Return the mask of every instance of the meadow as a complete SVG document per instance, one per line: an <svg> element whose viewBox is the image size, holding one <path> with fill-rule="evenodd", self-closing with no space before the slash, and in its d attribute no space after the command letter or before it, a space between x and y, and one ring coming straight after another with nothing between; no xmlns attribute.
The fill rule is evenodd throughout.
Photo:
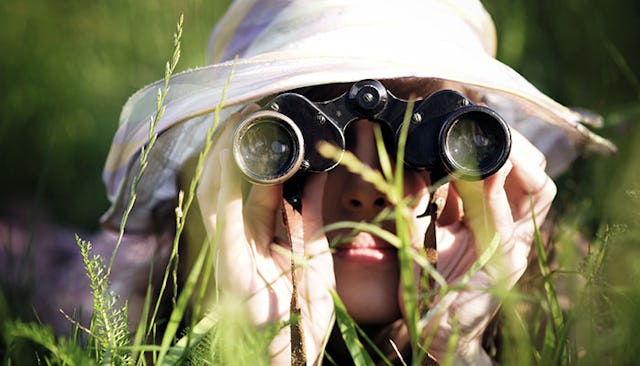
<svg viewBox="0 0 640 366"><path fill-rule="evenodd" d="M100 176L122 104L139 88L165 76L165 62L171 59L175 48L172 37L180 14L184 14L180 59L173 73L204 64L208 33L226 7L227 1L113 1L109 2L16 0L0 3L0 86L0 140L3 177L0 181L0 216L10 207L21 206L46 213L56 223L80 233L79 248L85 259L96 307L95 320L69 337L57 337L23 310L30 307L22 298L0 296L0 359L5 364L143 364L191 362L195 364L260 362L263 348L270 334L257 334L222 309L199 322L183 335L169 325L156 344L147 344L145 336L154 332L155 323L144 324L133 335L126 332L126 312L107 288L106 270L110 258L94 258L82 234L98 229L98 218L108 206ZM554 227L550 241L555 249L548 253L538 245L537 272L524 279L515 293L502 294L504 305L499 315L501 331L493 345L496 358L504 365L569 365L636 364L637 331L640 327L640 289L634 281L640 277L640 234L640 164L632 162L640 155L640 79L639 28L640 4L631 1L617 0L606 4L593 0L550 1L488 0L483 3L494 16L498 33L498 58L520 72L546 93L566 105L583 107L603 114L604 126L597 132L617 143L619 150L613 157L585 153L557 180L558 194L553 211ZM234 334L214 332L222 320L233 322ZM353 335L359 331L344 313L339 322ZM354 341L354 358L368 363ZM187 310L179 295L176 317ZM234 348L239 337L246 347Z"/></svg>

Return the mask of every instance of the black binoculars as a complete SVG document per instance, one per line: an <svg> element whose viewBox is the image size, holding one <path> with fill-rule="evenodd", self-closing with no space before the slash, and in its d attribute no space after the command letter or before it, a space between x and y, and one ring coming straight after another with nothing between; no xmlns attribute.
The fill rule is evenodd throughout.
<svg viewBox="0 0 640 366"><path fill-rule="evenodd" d="M277 184L286 181L299 171L320 172L329 171L340 162L321 156L315 145L320 141L325 141L345 151L345 129L354 120L365 119L386 125L391 133L396 148L409 101L396 97L377 80L363 80L352 85L349 91L334 99L321 102L313 102L302 95L290 92L280 94L240 122L233 133L233 154L237 165L249 181L259 184ZM492 109L475 104L458 92L451 90L441 90L422 100L416 101L410 114L404 162L410 168L429 171L433 182L448 175L465 180L482 180L501 168L508 158L511 146L511 135L507 123Z"/></svg>

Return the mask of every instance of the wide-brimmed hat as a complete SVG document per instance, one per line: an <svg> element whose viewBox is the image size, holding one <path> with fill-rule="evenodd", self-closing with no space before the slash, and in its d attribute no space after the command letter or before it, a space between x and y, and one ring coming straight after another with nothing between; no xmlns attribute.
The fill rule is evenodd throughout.
<svg viewBox="0 0 640 366"><path fill-rule="evenodd" d="M202 149L207 129L213 121L212 113L219 103L225 104L219 121L246 104L283 91L314 85L351 82L366 79L424 78L443 80L474 92L512 124L536 142L534 136L561 136L541 142L557 146L565 145L574 152L577 146L603 152L616 151L611 143L588 130L583 124L589 116L560 104L545 95L515 71L495 59L496 35L492 20L480 2L475 0L313 0L236 0L214 28L210 46L211 65L172 76L165 104L166 109L157 127L159 137L138 187L136 205L127 224L130 229L147 229L157 215L173 210L177 193L177 174L184 162ZM162 80L138 91L125 103L103 175L112 207L102 219L108 226L118 227L134 178L139 168L139 151L148 141L149 121L156 112L156 99ZM551 156L549 168L558 171L565 167L568 159L556 162ZM224 102L221 95L233 69Z"/></svg>

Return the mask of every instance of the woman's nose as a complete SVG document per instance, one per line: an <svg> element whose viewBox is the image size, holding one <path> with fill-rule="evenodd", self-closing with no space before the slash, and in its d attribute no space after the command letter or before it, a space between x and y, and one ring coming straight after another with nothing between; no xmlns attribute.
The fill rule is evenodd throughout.
<svg viewBox="0 0 640 366"><path fill-rule="evenodd" d="M376 189L374 185L364 180L359 174L350 173L345 182L340 200L344 208L353 213L361 220L370 220L376 216L381 210L387 206L387 201L382 193ZM373 128L374 123L366 120L359 120L349 127L354 129L354 141L356 143L351 146L350 150L361 162L375 170L380 170L380 162L376 148L375 139Z"/></svg>
<svg viewBox="0 0 640 366"><path fill-rule="evenodd" d="M378 191L371 183L364 181L359 175L354 175L349 181L348 186L344 189L341 201L343 208L352 213L359 220L372 220L380 211L386 207L388 203L383 194Z"/></svg>

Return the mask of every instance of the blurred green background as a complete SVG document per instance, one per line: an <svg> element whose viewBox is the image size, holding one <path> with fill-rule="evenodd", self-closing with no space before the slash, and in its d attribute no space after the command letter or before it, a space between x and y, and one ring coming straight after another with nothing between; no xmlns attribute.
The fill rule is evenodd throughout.
<svg viewBox="0 0 640 366"><path fill-rule="evenodd" d="M182 59L177 68L182 70L204 64L208 33L228 4L228 0L201 1L197 0L167 1L7 0L0 4L0 165L3 173L0 182L0 208L18 202L29 203L49 212L60 224L89 230L97 228L98 217L108 206L101 180L101 171L118 119L120 109L129 95L145 85L162 77L164 64L170 55L175 24L181 12L185 15ZM594 0L542 1L507 0L486 0L485 4L495 19L499 36L499 58L522 73L541 89L564 104L584 106L607 116L607 128L602 133L625 146L635 124L631 122L640 114L638 72L640 68L639 26L640 6L637 1L619 0L606 2ZM577 163L580 172L587 168Z"/></svg>
<svg viewBox="0 0 640 366"><path fill-rule="evenodd" d="M101 180L101 170L118 123L119 113L128 96L147 84L163 77L165 61L171 56L175 26L181 12L185 15L182 58L178 68L182 70L204 64L208 36L216 20L226 8L228 1L167 1L12 0L0 3L0 163L2 174L0 181L0 206L29 203L47 211L61 224L90 230L97 228L99 216L109 207Z"/></svg>

